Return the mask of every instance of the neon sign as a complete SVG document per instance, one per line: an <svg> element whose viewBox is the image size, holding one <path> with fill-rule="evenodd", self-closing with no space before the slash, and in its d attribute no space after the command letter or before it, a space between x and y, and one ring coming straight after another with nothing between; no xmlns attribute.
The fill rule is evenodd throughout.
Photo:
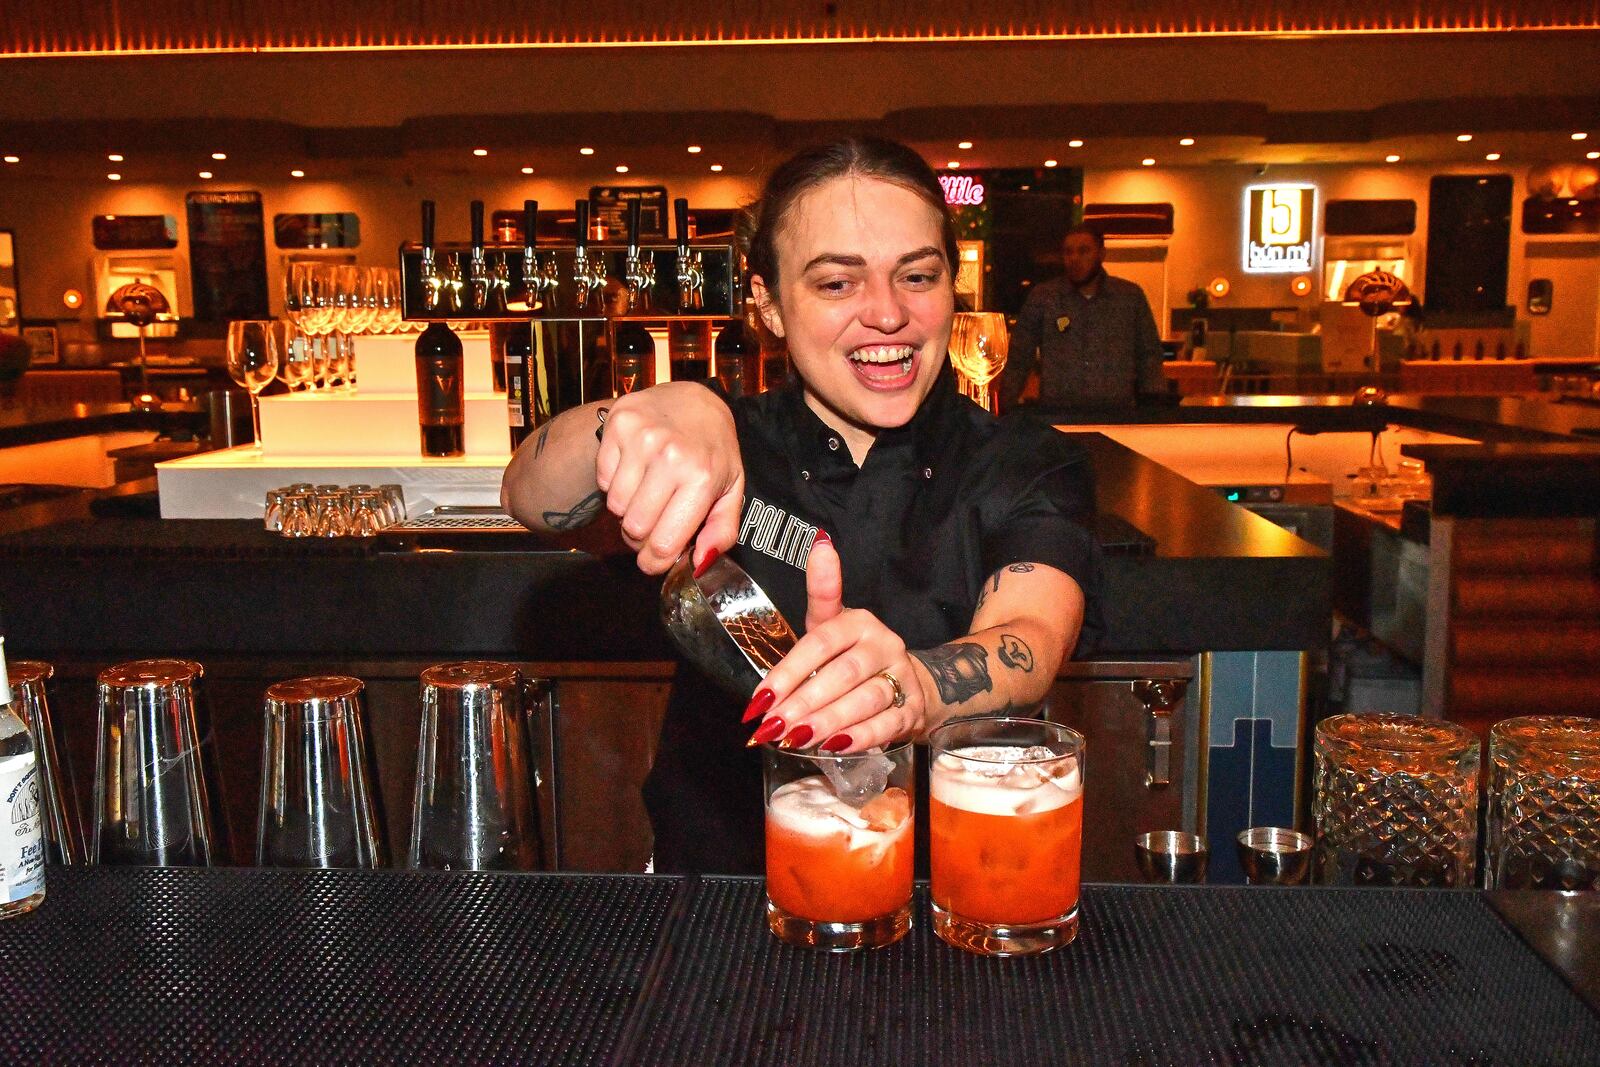
<svg viewBox="0 0 1600 1067"><path fill-rule="evenodd" d="M1248 187L1245 192L1244 270L1248 273L1306 273L1312 269L1316 189L1308 185L1270 185Z"/></svg>
<svg viewBox="0 0 1600 1067"><path fill-rule="evenodd" d="M939 181L944 193L945 203L950 206L978 206L984 202L985 186L969 175L940 175Z"/></svg>

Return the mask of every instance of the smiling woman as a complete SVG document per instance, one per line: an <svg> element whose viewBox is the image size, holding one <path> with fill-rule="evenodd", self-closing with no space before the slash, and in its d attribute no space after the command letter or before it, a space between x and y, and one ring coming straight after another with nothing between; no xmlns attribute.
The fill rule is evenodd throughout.
<svg viewBox="0 0 1600 1067"><path fill-rule="evenodd" d="M784 339L796 370L792 386L730 402L699 383L672 382L562 414L512 457L501 492L508 511L533 528L554 529L587 501L602 499L646 572L662 573L687 550L701 572L725 551L748 571L802 636L755 693L728 695L686 663L680 668L645 796L654 832L657 871L750 872L761 870L761 767L752 745L848 754L921 737L948 718L1032 706L1043 697L1062 661L1098 622L1092 485L1086 456L1047 426L997 419L957 393L947 351L954 310L954 234L936 177L919 155L894 142L852 138L800 154L775 170L757 207L749 251L752 290L765 327Z"/></svg>

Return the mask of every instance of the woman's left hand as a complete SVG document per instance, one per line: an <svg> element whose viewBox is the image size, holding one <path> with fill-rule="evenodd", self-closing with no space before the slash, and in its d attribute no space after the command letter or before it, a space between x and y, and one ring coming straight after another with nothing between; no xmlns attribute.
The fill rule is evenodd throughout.
<svg viewBox="0 0 1600 1067"><path fill-rule="evenodd" d="M846 609L842 603L842 573L838 554L824 532L819 532L808 559L806 632L787 656L769 672L746 711L746 721L765 715L750 743L777 741L789 748L817 747L830 753L855 752L922 734L927 710L921 671L908 654L903 640L867 609Z"/></svg>

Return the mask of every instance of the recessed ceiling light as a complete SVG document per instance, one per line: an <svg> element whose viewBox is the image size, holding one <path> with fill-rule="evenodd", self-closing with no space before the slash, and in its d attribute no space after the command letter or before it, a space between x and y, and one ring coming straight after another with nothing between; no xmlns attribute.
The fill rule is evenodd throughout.
<svg viewBox="0 0 1600 1067"><path fill-rule="evenodd" d="M723 165L719 164L712 164L709 169L713 172L719 173L723 171Z"/></svg>
<svg viewBox="0 0 1600 1067"><path fill-rule="evenodd" d="M698 145L689 145L686 151L690 154L698 154L702 152L702 146Z"/></svg>
<svg viewBox="0 0 1600 1067"><path fill-rule="evenodd" d="M1156 160L1152 157L1146 157L1141 162L1143 166L1152 166L1156 164Z"/></svg>
<svg viewBox="0 0 1600 1067"><path fill-rule="evenodd" d="M123 176L119 173L108 173L106 176L109 181L120 181Z"/></svg>
<svg viewBox="0 0 1600 1067"><path fill-rule="evenodd" d="M1385 156L1385 162L1390 163L1394 163L1399 162L1401 157L1396 154L1390 154Z"/></svg>
<svg viewBox="0 0 1600 1067"><path fill-rule="evenodd" d="M960 160L951 160L947 162L947 169L958 169L961 165Z"/></svg>
<svg viewBox="0 0 1600 1067"><path fill-rule="evenodd" d="M520 169L521 173L525 175L530 175L534 172L534 168L530 166L525 166Z"/></svg>
<svg viewBox="0 0 1600 1067"><path fill-rule="evenodd" d="M484 157L489 154L488 150L484 148L476 148L472 150L472 155L479 157Z"/></svg>
<svg viewBox="0 0 1600 1067"><path fill-rule="evenodd" d="M198 177L205 180L209 180L214 176L212 171L202 171L198 172Z"/></svg>
<svg viewBox="0 0 1600 1067"><path fill-rule="evenodd" d="M1591 151L1586 153L1586 158L1591 160L1600 159L1600 151Z"/></svg>
<svg viewBox="0 0 1600 1067"><path fill-rule="evenodd" d="M963 150L969 150L973 148L973 142L969 141L958 142L958 149Z"/></svg>
<svg viewBox="0 0 1600 1067"><path fill-rule="evenodd" d="M1587 139L1588 135L1587 132L1578 131L1580 132L1574 132L1571 136L1571 140L1580 141Z"/></svg>
<svg viewBox="0 0 1600 1067"><path fill-rule="evenodd" d="M579 151L581 155L588 156L593 155L595 151L592 147L585 146L580 148Z"/></svg>
<svg viewBox="0 0 1600 1067"><path fill-rule="evenodd" d="M214 160L221 161L226 160L227 156L226 153L220 152L213 152L210 157Z"/></svg>
<svg viewBox="0 0 1600 1067"><path fill-rule="evenodd" d="M628 173L630 168L626 165L618 164L615 168L616 173Z"/></svg>
<svg viewBox="0 0 1600 1067"><path fill-rule="evenodd" d="M305 171L299 169L295 169L290 172L292 178L305 178Z"/></svg>
<svg viewBox="0 0 1600 1067"><path fill-rule="evenodd" d="M116 153L112 153L107 156L108 161L120 163L124 161L124 155Z"/></svg>
<svg viewBox="0 0 1600 1067"><path fill-rule="evenodd" d="M1058 166L1058 161L1054 159L1046 159L1043 164L1047 168L1052 168Z"/></svg>
<svg viewBox="0 0 1600 1067"><path fill-rule="evenodd" d="M1456 136L1456 141L1463 143L1469 142L1473 139L1473 135L1469 133L1463 133Z"/></svg>
<svg viewBox="0 0 1600 1067"><path fill-rule="evenodd" d="M15 164L20 162L20 157L13 155L7 155L3 157L3 161L8 164Z"/></svg>
<svg viewBox="0 0 1600 1067"><path fill-rule="evenodd" d="M1195 139L1191 137L1184 137L1179 140L1179 144L1186 147L1195 145Z"/></svg>
<svg viewBox="0 0 1600 1067"><path fill-rule="evenodd" d="M1490 152L1485 155L1485 160L1491 162L1501 160L1501 153L1497 152Z"/></svg>
<svg viewBox="0 0 1600 1067"><path fill-rule="evenodd" d="M1068 145L1071 148L1080 148L1084 146L1084 141L1080 139L1069 140Z"/></svg>

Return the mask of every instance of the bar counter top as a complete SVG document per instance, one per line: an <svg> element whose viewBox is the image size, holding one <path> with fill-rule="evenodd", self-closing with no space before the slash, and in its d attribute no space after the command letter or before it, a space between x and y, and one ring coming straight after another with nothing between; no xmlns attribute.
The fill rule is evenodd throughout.
<svg viewBox="0 0 1600 1067"><path fill-rule="evenodd" d="M0 536L0 562L25 565L0 565L0 604L35 607L7 612L9 645L39 655L207 654L248 649L259 655L322 653L333 648L348 656L426 654L569 660L669 660L674 657L655 615L659 583L640 574L604 521L572 539L508 534L505 551L391 551L394 542L286 540L244 520L98 519ZM1103 573L1107 635L1095 653L1149 653L1314 648L1326 641L1329 560L1312 545L1100 434L1075 434L1094 460L1105 556Z"/></svg>
<svg viewBox="0 0 1600 1067"><path fill-rule="evenodd" d="M103 404L52 404L42 405L0 404L0 448L109 432L146 430L168 433L176 431L193 432L207 427L208 417L204 405L195 401L169 402L157 409L139 408L127 403Z"/></svg>
<svg viewBox="0 0 1600 1067"><path fill-rule="evenodd" d="M1557 894L1486 894L1466 891L1086 886L1077 942L1043 958L979 959L938 942L929 928L926 888L919 888L913 931L900 943L874 952L831 956L779 944L766 932L760 879L409 872L52 867L43 906L0 927L10 1009L0 1017L0 1051L9 1062L745 1064L823 1065L1060 1064L1590 1064L1600 1043L1600 1015L1571 983L1584 979L1542 933L1595 943L1599 914Z"/></svg>

